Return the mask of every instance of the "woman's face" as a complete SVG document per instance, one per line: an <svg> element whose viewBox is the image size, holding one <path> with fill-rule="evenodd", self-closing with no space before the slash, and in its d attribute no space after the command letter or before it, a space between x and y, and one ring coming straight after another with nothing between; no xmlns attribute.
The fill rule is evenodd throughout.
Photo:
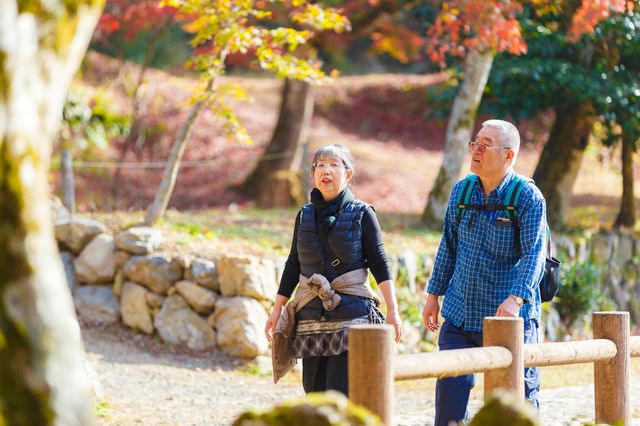
<svg viewBox="0 0 640 426"><path fill-rule="evenodd" d="M321 193L325 201L330 201L334 199L339 195L341 191L345 189L352 176L352 171L346 169L342 161L336 158L324 158L317 161L313 176L315 185Z"/></svg>

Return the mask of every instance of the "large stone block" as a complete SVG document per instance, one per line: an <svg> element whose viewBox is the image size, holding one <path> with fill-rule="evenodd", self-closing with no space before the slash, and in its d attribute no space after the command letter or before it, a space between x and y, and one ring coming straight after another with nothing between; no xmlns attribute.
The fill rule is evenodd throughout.
<svg viewBox="0 0 640 426"><path fill-rule="evenodd" d="M175 286L176 290L195 311L201 314L207 314L212 312L214 308L216 300L216 294L212 291L204 288L190 281L178 281Z"/></svg>
<svg viewBox="0 0 640 426"><path fill-rule="evenodd" d="M118 321L119 317L119 305L110 288L102 286L95 286L91 285L78 287L75 291L73 297L75 307L80 316L87 321L94 323L114 323Z"/></svg>
<svg viewBox="0 0 640 426"><path fill-rule="evenodd" d="M74 262L77 277L80 282L87 283L102 283L113 282L115 275L115 246L113 241L113 237L109 234L102 234L97 236L85 247L80 255Z"/></svg>
<svg viewBox="0 0 640 426"><path fill-rule="evenodd" d="M165 300L160 311L154 318L154 324L161 338L166 342L177 345L183 344L192 349L197 350L203 350L213 348L216 343L216 332L206 323L208 322L191 310L183 298L177 294L169 297Z"/></svg>
<svg viewBox="0 0 640 426"><path fill-rule="evenodd" d="M210 321L216 327L219 347L225 352L232 356L244 358L252 358L265 353L268 349L268 342L263 332L268 316L265 310L257 300L245 297L220 297L216 303L215 309Z"/></svg>
<svg viewBox="0 0 640 426"><path fill-rule="evenodd" d="M143 255L153 252L159 245L163 241L163 237L161 231L155 228L147 227L133 227L116 234L115 243L118 249L135 255Z"/></svg>
<svg viewBox="0 0 640 426"><path fill-rule="evenodd" d="M260 300L264 299L269 300L273 298L277 290L275 265L272 260L262 259L252 256L226 256L219 259L217 263L219 287L220 292L224 297L245 296Z"/></svg>
<svg viewBox="0 0 640 426"><path fill-rule="evenodd" d="M182 278L182 270L177 261L164 254L153 254L145 256L133 256L124 264L124 272L126 277L130 280L144 285L151 290L160 294L165 294L174 283Z"/></svg>
<svg viewBox="0 0 640 426"><path fill-rule="evenodd" d="M197 283L212 290L218 290L219 287L218 282L218 272L215 263L212 261L204 259L192 259L190 266L190 271L191 279Z"/></svg>
<svg viewBox="0 0 640 426"><path fill-rule="evenodd" d="M123 288L121 298L121 314L124 324L135 329L143 332L149 334L153 333L154 328L150 309L147 303L146 298L149 292L146 288L131 282L126 282Z"/></svg>
<svg viewBox="0 0 640 426"><path fill-rule="evenodd" d="M56 238L63 246L67 248L75 254L80 253L84 248L94 237L107 231L106 226L100 222L90 218L72 216L74 217L57 220L54 225Z"/></svg>

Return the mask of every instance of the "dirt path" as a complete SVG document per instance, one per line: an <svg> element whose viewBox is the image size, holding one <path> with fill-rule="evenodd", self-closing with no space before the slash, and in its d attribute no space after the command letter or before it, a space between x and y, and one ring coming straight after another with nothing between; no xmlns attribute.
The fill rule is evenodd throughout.
<svg viewBox="0 0 640 426"><path fill-rule="evenodd" d="M238 372L247 366L218 352L200 353L170 348L150 337L136 334L120 325L105 327L83 327L83 336L86 350L99 378L102 403L99 410L99 425L229 425L239 413L249 408L267 408L285 399L303 396L301 386L294 376L274 385L269 375L244 372ZM574 426L593 421L593 386L580 386L541 391L541 424ZM433 380L397 382L395 398L395 418L397 426L432 425L433 413ZM640 376L632 376L630 398L632 402L634 425L640 425ZM480 389L475 389L471 406L474 412L479 406Z"/></svg>

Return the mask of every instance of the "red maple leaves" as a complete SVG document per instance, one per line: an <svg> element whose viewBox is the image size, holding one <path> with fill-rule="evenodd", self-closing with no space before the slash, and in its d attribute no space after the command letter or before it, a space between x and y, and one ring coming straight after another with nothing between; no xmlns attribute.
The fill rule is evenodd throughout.
<svg viewBox="0 0 640 426"><path fill-rule="evenodd" d="M108 38L118 31L122 31L123 36L128 40L133 40L139 32L150 30L166 24L174 18L176 14L176 9L170 6L161 6L159 0L142 0L138 1L120 0L108 0L103 13L98 23L96 30L96 36L99 38Z"/></svg>

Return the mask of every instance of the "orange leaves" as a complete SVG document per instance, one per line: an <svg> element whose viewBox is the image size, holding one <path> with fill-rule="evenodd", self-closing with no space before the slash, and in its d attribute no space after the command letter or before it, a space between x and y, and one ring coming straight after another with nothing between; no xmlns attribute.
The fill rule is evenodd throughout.
<svg viewBox="0 0 640 426"><path fill-rule="evenodd" d="M434 25L428 29L429 41L427 51L432 60L444 66L445 56L464 56L471 51L481 51L489 49L495 52L508 52L512 54L525 54L527 50L516 15L522 11L523 0L448 0L443 2L442 7ZM626 9L633 9L633 0L582 0L582 3L573 17L571 27L566 35L568 39L575 42L585 33L593 32L597 24L607 18L613 13L624 13ZM559 14L563 7L567 7L565 2L558 0L525 0L533 4L537 15Z"/></svg>
<svg viewBox="0 0 640 426"><path fill-rule="evenodd" d="M592 33L598 23L608 18L611 13L622 13L626 11L627 3L631 3L631 8L633 8L633 3L626 0L582 0L582 4L573 17L571 27L568 32L567 37L574 42L578 41L582 35Z"/></svg>
<svg viewBox="0 0 640 426"><path fill-rule="evenodd" d="M428 31L429 40L427 50L432 61L438 62L443 66L446 55L464 57L469 51L481 51L489 49L498 52L506 51L513 54L526 54L526 45L522 37L519 23L516 18L517 14L522 11L522 5L514 0L451 0L443 2L441 11L432 27Z"/></svg>
<svg viewBox="0 0 640 426"><path fill-rule="evenodd" d="M404 27L400 27L390 22L385 22L380 24L378 30L371 34L371 38L373 42L371 50L378 54L385 53L402 63L407 63L411 60L416 60L425 43L423 38L411 30Z"/></svg>

